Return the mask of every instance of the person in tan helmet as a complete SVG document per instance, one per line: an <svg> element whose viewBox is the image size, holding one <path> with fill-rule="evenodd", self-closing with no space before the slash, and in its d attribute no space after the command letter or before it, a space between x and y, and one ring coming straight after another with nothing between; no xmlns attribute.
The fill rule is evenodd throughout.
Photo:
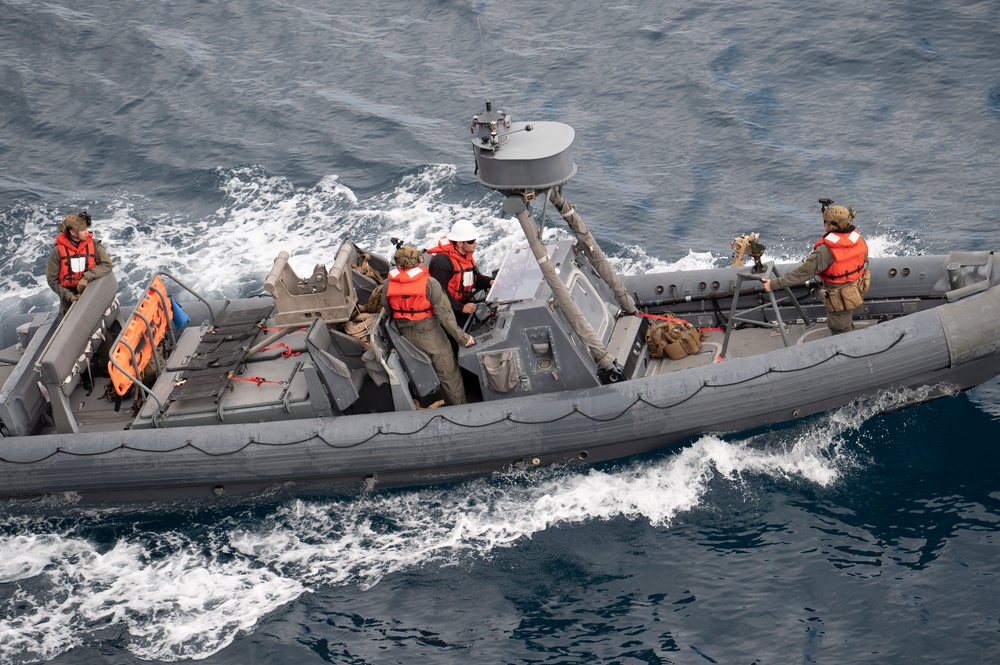
<svg viewBox="0 0 1000 665"><path fill-rule="evenodd" d="M89 282L106 275L112 271L112 260L100 241L95 238L89 229L92 223L90 214L84 211L68 214L60 225L60 229L49 257L46 269L46 278L50 288L60 297L60 314L64 314L86 288Z"/></svg>
<svg viewBox="0 0 1000 665"><path fill-rule="evenodd" d="M436 279L431 279L429 271L421 266L422 256L416 248L402 245L393 255L396 267L389 271L387 285L382 295L382 305L390 311L401 335L429 356L447 402L451 404L463 404L467 402L464 384L457 361L446 333L462 346L474 345L473 337L463 332L458 326L446 295Z"/></svg>
<svg viewBox="0 0 1000 665"><path fill-rule="evenodd" d="M853 330L853 312L862 305L864 293L868 290L870 275L868 271L868 246L854 224L856 213L853 208L832 205L833 200L820 199L824 230L824 235L815 243L813 251L799 267L785 275L776 278L762 280L765 292L801 284L818 275L823 281L822 292L827 312L827 325L833 335Z"/></svg>

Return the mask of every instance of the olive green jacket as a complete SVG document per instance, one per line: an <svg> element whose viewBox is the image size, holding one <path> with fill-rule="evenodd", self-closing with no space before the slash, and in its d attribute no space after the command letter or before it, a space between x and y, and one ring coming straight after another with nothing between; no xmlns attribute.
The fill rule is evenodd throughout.
<svg viewBox="0 0 1000 665"><path fill-rule="evenodd" d="M51 289L57 294L64 303L70 302L76 293L62 286L59 282L59 250L54 246L48 260L46 268L46 279ZM102 244L97 238L93 238L95 253L95 267L85 272L83 276L88 282L106 275L112 271L112 260Z"/></svg>

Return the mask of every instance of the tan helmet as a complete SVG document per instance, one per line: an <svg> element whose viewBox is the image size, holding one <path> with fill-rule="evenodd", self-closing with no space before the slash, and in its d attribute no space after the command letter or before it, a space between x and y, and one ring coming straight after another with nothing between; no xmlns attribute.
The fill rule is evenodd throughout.
<svg viewBox="0 0 1000 665"><path fill-rule="evenodd" d="M836 205L831 205L823 207L823 221L832 223L840 230L846 230L853 224L856 214L854 208Z"/></svg>
<svg viewBox="0 0 1000 665"><path fill-rule="evenodd" d="M419 250L411 246L401 246L395 253L394 258L396 265L401 269L409 269L418 266L423 260Z"/></svg>
<svg viewBox="0 0 1000 665"><path fill-rule="evenodd" d="M71 229L79 231L85 230L91 226L91 217L87 211L70 213L66 216L61 226L65 230L69 230Z"/></svg>

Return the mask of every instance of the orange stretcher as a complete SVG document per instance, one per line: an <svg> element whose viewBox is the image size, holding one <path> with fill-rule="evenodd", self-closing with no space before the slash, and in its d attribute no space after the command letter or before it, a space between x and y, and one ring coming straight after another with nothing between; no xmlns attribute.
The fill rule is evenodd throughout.
<svg viewBox="0 0 1000 665"><path fill-rule="evenodd" d="M162 341L173 318L172 306L161 278L157 275L151 282L143 299L132 314L114 346L108 366L110 377L116 393L123 397L133 385L134 379L141 377L141 372L151 360L156 348ZM131 371L131 376L119 370L114 364Z"/></svg>

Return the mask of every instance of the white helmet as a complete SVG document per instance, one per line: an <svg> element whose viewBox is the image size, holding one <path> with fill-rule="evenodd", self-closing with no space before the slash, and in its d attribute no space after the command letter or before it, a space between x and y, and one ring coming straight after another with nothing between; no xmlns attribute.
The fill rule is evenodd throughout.
<svg viewBox="0 0 1000 665"><path fill-rule="evenodd" d="M453 242L470 242L476 240L479 234L473 223L465 218L456 222L452 227L447 236L448 239Z"/></svg>

